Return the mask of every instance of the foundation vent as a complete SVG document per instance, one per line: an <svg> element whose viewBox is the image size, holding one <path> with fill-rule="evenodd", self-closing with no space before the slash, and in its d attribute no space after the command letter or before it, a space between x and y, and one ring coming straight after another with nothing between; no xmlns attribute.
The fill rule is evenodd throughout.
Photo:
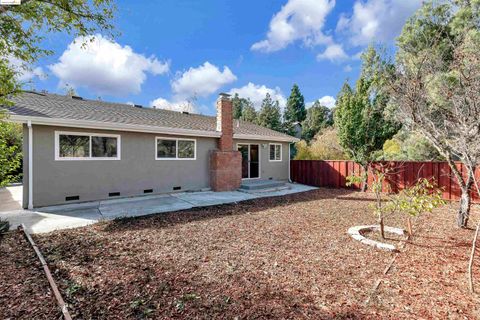
<svg viewBox="0 0 480 320"><path fill-rule="evenodd" d="M180 186L176 186L172 188L174 189L172 190L177 191L182 189L182 187Z"/></svg>
<svg viewBox="0 0 480 320"><path fill-rule="evenodd" d="M65 199L65 201L73 201L78 200L81 198L77 195L75 196L67 196Z"/></svg>
<svg viewBox="0 0 480 320"><path fill-rule="evenodd" d="M147 189L143 191L144 194L149 193L153 193L153 189Z"/></svg>
<svg viewBox="0 0 480 320"><path fill-rule="evenodd" d="M120 192L111 192L110 194L109 192L109 197L113 197L120 196Z"/></svg>

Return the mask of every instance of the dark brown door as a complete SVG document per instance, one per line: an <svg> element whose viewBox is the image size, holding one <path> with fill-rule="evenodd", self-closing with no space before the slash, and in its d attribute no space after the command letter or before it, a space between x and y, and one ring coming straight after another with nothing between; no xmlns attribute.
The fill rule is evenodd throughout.
<svg viewBox="0 0 480 320"><path fill-rule="evenodd" d="M240 151L242 158L242 178L248 178L249 176L249 145L240 145L239 143L238 147L238 151Z"/></svg>
<svg viewBox="0 0 480 320"><path fill-rule="evenodd" d="M258 178L259 176L259 145L253 144L251 145L250 146L250 161L249 178Z"/></svg>

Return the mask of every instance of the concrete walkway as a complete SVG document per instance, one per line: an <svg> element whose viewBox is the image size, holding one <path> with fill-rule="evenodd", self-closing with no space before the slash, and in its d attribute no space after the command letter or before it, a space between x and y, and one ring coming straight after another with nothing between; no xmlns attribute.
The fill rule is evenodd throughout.
<svg viewBox="0 0 480 320"><path fill-rule="evenodd" d="M104 220L110 220L123 217L133 217L189 209L193 208L232 203L264 197L279 196L313 190L318 188L297 184L287 184L288 189L257 192L243 192L239 191L225 192L193 192L145 196L83 203L40 208L36 211L22 210L12 210L0 212L0 218L9 220L12 229L23 223L31 233L44 233L56 230L86 226Z"/></svg>

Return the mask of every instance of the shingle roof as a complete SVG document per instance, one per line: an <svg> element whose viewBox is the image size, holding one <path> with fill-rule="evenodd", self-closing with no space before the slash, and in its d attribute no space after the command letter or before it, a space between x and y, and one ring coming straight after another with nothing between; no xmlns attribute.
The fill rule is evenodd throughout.
<svg viewBox="0 0 480 320"><path fill-rule="evenodd" d="M67 96L48 93L25 92L10 98L15 103L13 107L8 108L9 113L13 116L33 117L70 120L94 121L101 123L135 125L212 132L216 132L216 117L194 114L187 114L179 112L160 109L146 108L141 108L126 104L113 103L95 100L77 99ZM288 135L247 122L241 120L234 123L234 133L262 137L275 137L283 139L296 139Z"/></svg>

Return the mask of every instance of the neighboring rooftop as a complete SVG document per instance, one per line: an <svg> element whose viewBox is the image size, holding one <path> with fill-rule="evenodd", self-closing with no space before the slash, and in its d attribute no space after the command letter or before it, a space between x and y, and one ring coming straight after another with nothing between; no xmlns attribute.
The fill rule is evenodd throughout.
<svg viewBox="0 0 480 320"><path fill-rule="evenodd" d="M144 108L128 104L112 103L103 101L83 99L79 97L75 97L39 92L24 92L13 97L14 106L8 109L13 120L43 119L63 121L78 121L111 124L145 127L153 127L179 129L216 133L216 117L196 114L190 114L160 109ZM258 125L240 120L235 120L234 127L234 134L241 135L247 135L270 138L274 137L283 140L296 140L293 137Z"/></svg>

